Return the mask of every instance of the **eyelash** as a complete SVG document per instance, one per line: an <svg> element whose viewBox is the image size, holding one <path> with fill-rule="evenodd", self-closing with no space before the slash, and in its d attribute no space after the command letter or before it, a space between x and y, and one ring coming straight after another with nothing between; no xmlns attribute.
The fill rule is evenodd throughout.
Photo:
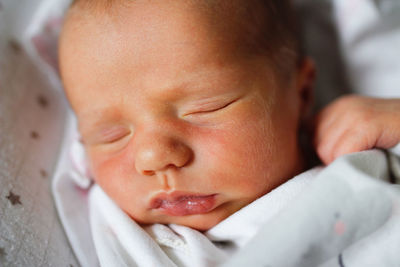
<svg viewBox="0 0 400 267"><path fill-rule="evenodd" d="M101 144L112 144L119 141L123 139L131 133L130 131L124 131L113 133L112 130L110 135L110 133L106 134L101 138L99 140Z"/></svg>
<svg viewBox="0 0 400 267"><path fill-rule="evenodd" d="M121 140L127 136L128 135L130 134L128 133L124 134L118 135L117 136L110 138L104 139L102 143L107 144L111 144Z"/></svg>
<svg viewBox="0 0 400 267"><path fill-rule="evenodd" d="M219 111L226 108L238 100L239 99L236 99L234 100L216 108L202 111L198 111L186 114L187 115L199 115L211 113L218 111Z"/></svg>

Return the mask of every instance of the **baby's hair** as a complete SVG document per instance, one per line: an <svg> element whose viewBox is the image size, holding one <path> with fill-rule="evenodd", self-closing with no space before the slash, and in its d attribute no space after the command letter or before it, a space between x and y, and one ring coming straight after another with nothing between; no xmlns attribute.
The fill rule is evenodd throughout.
<svg viewBox="0 0 400 267"><path fill-rule="evenodd" d="M186 3L193 3L207 12L212 12L217 15L217 19L221 19L234 23L233 25L239 34L236 38L245 44L251 54L262 55L266 57L272 64L276 73L286 81L292 72L298 65L301 59L302 55L300 36L298 33L297 20L292 5L291 0L186 0ZM96 9L100 8L106 11L114 5L120 3L134 2L138 0L73 0L72 6L79 5L86 9Z"/></svg>

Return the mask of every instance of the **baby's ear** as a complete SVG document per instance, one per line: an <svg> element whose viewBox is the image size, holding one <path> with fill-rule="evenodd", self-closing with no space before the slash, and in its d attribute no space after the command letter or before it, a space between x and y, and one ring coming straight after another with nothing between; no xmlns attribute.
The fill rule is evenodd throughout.
<svg viewBox="0 0 400 267"><path fill-rule="evenodd" d="M308 57L304 57L301 61L298 67L297 77L296 82L296 88L299 95L300 102L300 112L302 120L306 120L311 116L312 108L314 101L314 97L313 90L316 74L314 61Z"/></svg>

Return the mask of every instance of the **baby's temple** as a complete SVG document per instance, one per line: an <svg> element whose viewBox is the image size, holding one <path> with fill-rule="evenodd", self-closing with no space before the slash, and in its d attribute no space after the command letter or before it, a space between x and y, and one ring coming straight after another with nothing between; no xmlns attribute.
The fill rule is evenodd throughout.
<svg viewBox="0 0 400 267"><path fill-rule="evenodd" d="M0 0L0 67L0 139L0 266L197 266L352 267L377 266L400 267L400 72L400 54L394 44L400 40L399 5L395 1L287 0L35 0L35 8L25 0L18 4L9 0Z"/></svg>

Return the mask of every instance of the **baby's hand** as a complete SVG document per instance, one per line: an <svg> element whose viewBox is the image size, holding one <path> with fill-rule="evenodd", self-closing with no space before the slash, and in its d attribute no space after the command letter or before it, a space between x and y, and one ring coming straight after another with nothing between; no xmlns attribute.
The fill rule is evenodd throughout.
<svg viewBox="0 0 400 267"><path fill-rule="evenodd" d="M400 141L400 99L380 99L351 95L340 98L322 110L315 118L314 141L315 148L321 160L326 164L330 163L336 158L345 154L375 148L387 149L397 145Z"/></svg>

